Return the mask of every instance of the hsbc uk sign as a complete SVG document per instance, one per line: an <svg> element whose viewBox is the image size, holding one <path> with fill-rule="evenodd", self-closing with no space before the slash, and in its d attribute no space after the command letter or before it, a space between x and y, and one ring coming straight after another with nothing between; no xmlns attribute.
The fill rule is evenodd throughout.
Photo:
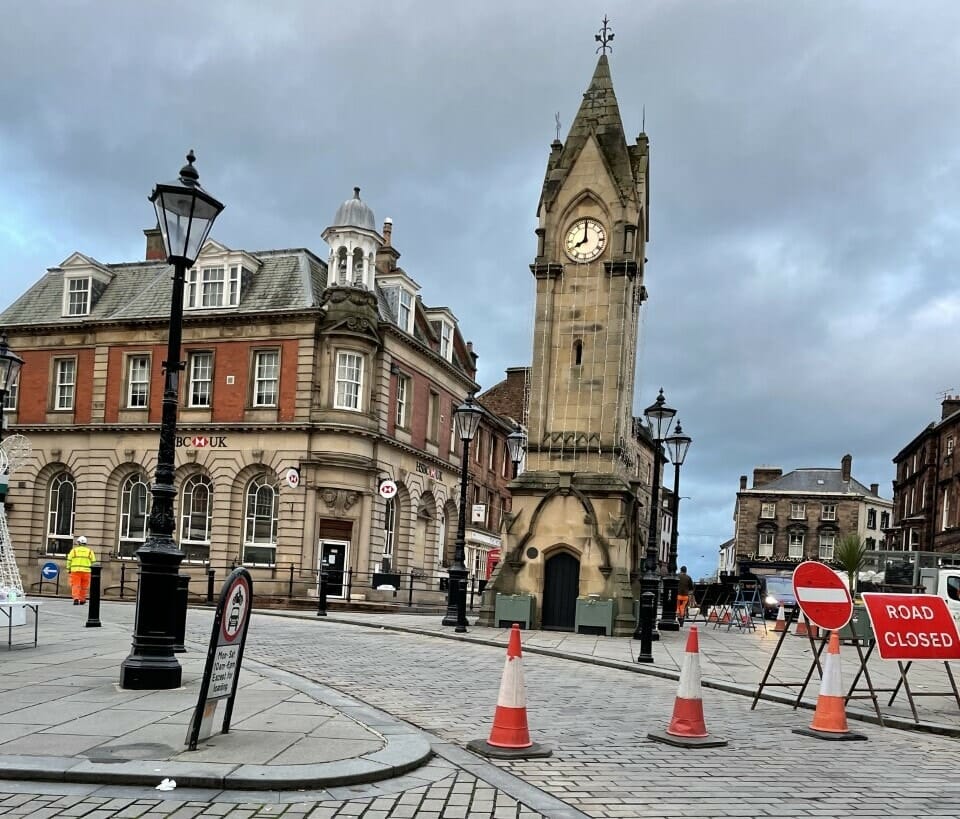
<svg viewBox="0 0 960 819"><path fill-rule="evenodd" d="M176 436L176 446L196 449L209 448L227 448L227 436L217 436L196 435L192 436Z"/></svg>

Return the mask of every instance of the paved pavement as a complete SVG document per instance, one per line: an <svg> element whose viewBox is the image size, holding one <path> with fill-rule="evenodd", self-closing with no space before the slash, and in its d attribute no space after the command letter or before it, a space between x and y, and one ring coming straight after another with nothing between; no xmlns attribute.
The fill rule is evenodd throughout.
<svg viewBox="0 0 960 819"><path fill-rule="evenodd" d="M552 758L490 762L471 755L463 745L488 733L504 659L503 632L473 628L461 643L435 638L436 618L349 614L302 618L256 615L252 618L244 666L247 670L237 706L251 721L279 703L331 708L327 722L366 710L356 729L389 738L382 726L404 727L429 743L436 756L417 770L377 782L298 791L181 787L165 794L150 787L105 783L0 781L0 815L123 817L156 816L282 816L394 818L616 817L856 816L868 818L893 815L956 816L960 810L960 745L948 737L859 725L868 743L826 743L794 734L791 729L808 724L810 715L770 701L750 711L750 698L706 687L704 701L709 732L729 739L729 747L708 751L678 749L647 741L647 733L667 725L676 693L675 674L685 635L666 634L654 647L657 675L635 673L631 641L535 633L525 634L527 695L533 738L554 748ZM83 629L79 609L50 600L42 608L40 647L19 649L4 657L4 671L32 656L48 675L28 686L10 685L7 673L0 680L4 688L2 731L15 724L31 729L0 744L4 758L18 751L18 741L46 735L77 736L55 724L40 728L19 713L41 703L40 715L77 697L80 677L99 676L103 695L114 694L119 664L128 651L133 608L128 604L104 604L102 629ZM212 620L210 611L191 609L184 666L186 707L155 711L127 706L157 725L190 707ZM774 637L702 629L703 665L723 665L721 648L756 669ZM254 732L310 735L309 725L265 725L262 720L245 727L254 746L261 742ZM32 704L7 701L19 691L58 687L72 690ZM63 756L89 759L91 749L135 743L97 733L100 740L85 750L61 748ZM98 672L77 662L103 660ZM93 653L81 646L91 638L101 646ZM560 649L571 656L539 654ZM101 711L115 707L108 696ZM179 742L186 727L181 715ZM364 621L363 628L342 620Z"/></svg>

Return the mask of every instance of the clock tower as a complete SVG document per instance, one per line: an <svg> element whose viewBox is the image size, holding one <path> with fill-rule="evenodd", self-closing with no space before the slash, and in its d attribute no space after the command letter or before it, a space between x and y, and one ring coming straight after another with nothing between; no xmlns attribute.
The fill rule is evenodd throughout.
<svg viewBox="0 0 960 819"><path fill-rule="evenodd" d="M610 633L634 632L632 573L639 569L639 432L632 412L640 308L644 297L644 254L649 228L648 138L642 133L628 145L612 83L607 52L611 38L605 22L599 36L601 55L565 142L552 142L538 208L537 250L530 268L536 285L534 338L526 422L528 445L525 472L512 483L513 507L504 532L504 550L481 621L496 624L495 592L531 594L536 602L535 626L573 630L582 624L582 601L589 601L593 613L610 610Z"/></svg>

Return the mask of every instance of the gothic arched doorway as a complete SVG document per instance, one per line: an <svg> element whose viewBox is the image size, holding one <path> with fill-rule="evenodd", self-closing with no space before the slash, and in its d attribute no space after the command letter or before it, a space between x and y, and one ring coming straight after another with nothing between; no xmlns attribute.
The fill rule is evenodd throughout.
<svg viewBox="0 0 960 819"><path fill-rule="evenodd" d="M574 631L576 612L576 602L579 592L579 579L580 565L578 559L568 552L561 551L548 558L545 564L545 568L541 627L544 629Z"/></svg>

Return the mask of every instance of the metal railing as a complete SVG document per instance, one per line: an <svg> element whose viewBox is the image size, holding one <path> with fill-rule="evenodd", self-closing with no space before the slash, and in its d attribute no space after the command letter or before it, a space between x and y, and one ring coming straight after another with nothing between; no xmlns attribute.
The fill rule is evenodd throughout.
<svg viewBox="0 0 960 819"><path fill-rule="evenodd" d="M359 602L353 598L362 593L366 605L391 605L399 608L428 607L438 609L445 605L448 578L435 569L427 570L415 568L404 571L378 572L363 572L350 568L342 569L324 566L327 599L340 608ZM319 592L319 575L321 570L314 566L291 562L268 565L243 564L253 576L255 596L258 605L304 603L313 605ZM192 582L189 596L192 601L214 605L218 594L217 581L222 582L240 563L234 560L218 567L209 562L181 564L180 574L189 576ZM102 586L103 599L136 600L139 579L139 561L111 557L101 563L103 576L119 582ZM39 596L58 596L69 593L69 582L64 569L53 580L42 578L30 585L30 593ZM486 585L486 579L473 576L468 579L467 606L473 612L480 605L480 597Z"/></svg>

